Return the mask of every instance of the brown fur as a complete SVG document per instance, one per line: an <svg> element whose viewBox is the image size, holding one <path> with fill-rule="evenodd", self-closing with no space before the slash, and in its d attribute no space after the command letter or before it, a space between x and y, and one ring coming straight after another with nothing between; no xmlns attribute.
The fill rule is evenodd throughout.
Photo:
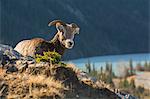
<svg viewBox="0 0 150 99"><path fill-rule="evenodd" d="M58 31L54 37L50 42L45 40L41 38L34 38L30 40L24 40L18 43L14 49L20 53L24 56L32 56L32 57L36 55L34 54L43 54L44 51L55 51L61 55L63 55L66 49L71 49L73 47L74 43L73 38L74 40L74 35L78 33L79 32L79 28L76 24L72 23L73 24L67 24L59 20L55 20L51 22L50 21L49 26L54 25L56 25L56 27ZM71 45L69 44L72 43Z"/></svg>
<svg viewBox="0 0 150 99"><path fill-rule="evenodd" d="M41 54L42 56L43 52L50 51L55 51L59 53L61 55L63 55L66 48L61 45L58 40L58 38L55 38L55 41L54 39L50 42L43 40L45 39L39 38L34 38L30 40L26 40L19 42L22 43L21 46L16 46L15 49L20 49L19 52L24 56L30 56L34 57L36 53L37 54Z"/></svg>

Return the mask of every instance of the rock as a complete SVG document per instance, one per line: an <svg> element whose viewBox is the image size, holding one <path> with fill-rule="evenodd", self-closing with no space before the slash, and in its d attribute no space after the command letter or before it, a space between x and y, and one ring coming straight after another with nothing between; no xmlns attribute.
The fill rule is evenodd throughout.
<svg viewBox="0 0 150 99"><path fill-rule="evenodd" d="M11 61L7 55L1 55L0 58L0 64L3 66Z"/></svg>
<svg viewBox="0 0 150 99"><path fill-rule="evenodd" d="M138 98L129 94L123 93L115 93L122 99L138 99Z"/></svg>
<svg viewBox="0 0 150 99"><path fill-rule="evenodd" d="M21 54L14 50L11 46L0 44L0 67L7 69L7 72L14 72L18 71L18 69L22 71L26 69L28 66L28 64L33 64L35 63L35 59L31 57L23 57Z"/></svg>
<svg viewBox="0 0 150 99"><path fill-rule="evenodd" d="M35 63L34 59L33 61L29 61L26 63L31 64L35 64Z"/></svg>
<svg viewBox="0 0 150 99"><path fill-rule="evenodd" d="M6 73L11 73L19 71L17 70L19 69L15 66L8 66L7 71L6 69Z"/></svg>
<svg viewBox="0 0 150 99"><path fill-rule="evenodd" d="M5 89L11 88L12 85L12 89L11 91L16 93L18 96L18 92L16 92L17 91L13 89L18 88L23 88L19 90L23 90L22 93L24 90L24 88L27 88L27 91L29 91L27 87L26 86L28 84L24 84L26 80L23 79L29 79L27 78L35 76L40 75L47 77L45 79L48 77L50 77L55 78L53 79L59 81L67 88L69 89L65 90L64 89L64 93L68 99L76 97L77 98L82 98L82 97L90 99L89 98L89 97L95 99L119 99L119 97L122 98L122 96L126 97L130 97L126 99L135 99L137 98L132 98L131 95L127 95L117 94L109 90L107 89L109 88L100 87L105 85L100 82L99 83L95 83L98 81L96 79L92 77L92 78L88 76L86 72L81 71L76 72L71 68L63 65L57 64L53 64L53 65L47 62L44 62L36 63L35 59L31 57L23 57L11 47L7 45L4 45L0 44L0 66L5 67L1 69L7 69L3 72L6 73L6 74L0 73L6 76L1 76L0 78L5 79L6 79L7 82L10 82L15 81L15 83L11 85L11 83L7 83L9 87L5 87L3 83L1 84L0 82L0 94L6 96L9 91ZM18 85L22 85L19 83L22 83L26 87L20 87L22 86L17 87ZM26 76L23 78L22 75L22 74ZM13 86L17 84L19 84L15 87ZM12 73L14 74L7 74L8 73ZM100 86L99 88L98 86L99 84ZM15 72L17 72L17 73L13 73ZM20 80L20 81L18 80L19 78ZM37 81L36 79L35 83ZM24 93L25 95L27 94L25 93ZM55 82L54 85L55 87ZM1 90L2 88L2 92ZM1 95L0 96L1 99Z"/></svg>
<svg viewBox="0 0 150 99"><path fill-rule="evenodd" d="M89 77L92 82L96 83L97 80L96 77Z"/></svg>
<svg viewBox="0 0 150 99"><path fill-rule="evenodd" d="M76 86L79 82L79 81L74 71L73 71L69 68L64 67L60 66L56 67L58 68L51 69L53 70L51 72L55 79L58 80L63 81L64 84L68 86L70 86L71 83L71 85L75 85Z"/></svg>
<svg viewBox="0 0 150 99"><path fill-rule="evenodd" d="M83 79L87 78L88 80L88 74L86 72L82 71L77 74L78 79Z"/></svg>
<svg viewBox="0 0 150 99"><path fill-rule="evenodd" d="M26 70L26 68L33 66L37 65L36 64L35 59L31 57L21 57L21 59L17 60L16 61L16 65L20 73L21 72L22 72ZM41 64L40 63L40 65L41 65Z"/></svg>
<svg viewBox="0 0 150 99"><path fill-rule="evenodd" d="M34 61L36 60L32 57L28 56L24 57L21 57L21 60L28 61Z"/></svg>
<svg viewBox="0 0 150 99"><path fill-rule="evenodd" d="M3 67L7 64L14 64L15 60L20 59L21 55L21 53L20 55L17 51L13 50L13 48L7 45L0 44L0 66Z"/></svg>
<svg viewBox="0 0 150 99"><path fill-rule="evenodd" d="M22 55L16 51L11 47L7 45L0 44L0 57L3 57L3 55L7 55L6 56L10 58L8 59L20 59L20 58Z"/></svg>
<svg viewBox="0 0 150 99"><path fill-rule="evenodd" d="M33 64L28 64L28 61L25 59L20 59L16 61L16 64L9 64L5 67L8 67L6 72L4 70L4 73L9 73L11 74L4 74L0 78L5 79L8 83L9 85L8 84L9 91L5 92L5 94L3 90L2 96L3 95L7 96L7 93L14 95L14 92L16 95L20 95L16 89L24 93L20 94L22 95L26 95L28 96L30 92L27 86L29 85L27 84L25 84L29 76L30 77L37 77L42 80L41 85L44 80L41 79L44 79L37 76L40 75L45 79L48 77L52 77L54 80L59 81L65 86L63 90L58 90L57 88L58 91L62 91L65 96L64 98L69 99L77 98L86 99L119 99L117 95L113 92L105 88L99 88L93 87L93 81L92 83L92 84L86 84L85 82L81 82L78 78L76 73L73 70L73 69L66 66L61 66L60 64L56 64L50 65L50 63L46 62L35 63ZM23 71L24 72L20 72L21 68ZM25 76L23 77L22 78L22 73ZM15 66L18 64L17 69ZM14 73L12 72L15 72L18 71L17 73ZM83 74L84 76L84 73L81 73L81 75ZM86 79L90 77L85 77ZM93 80L91 80L89 79L89 82ZM13 83L9 83L10 82L15 82ZM55 88L55 84L54 82L54 86ZM35 83L37 81L36 79ZM83 81L83 78L82 79ZM34 79L33 80L34 82ZM25 87L22 87L23 86Z"/></svg>

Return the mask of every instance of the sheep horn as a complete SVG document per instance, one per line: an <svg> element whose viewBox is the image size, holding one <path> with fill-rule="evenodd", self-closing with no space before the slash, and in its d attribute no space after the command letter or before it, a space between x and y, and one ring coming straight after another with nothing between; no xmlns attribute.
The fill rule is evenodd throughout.
<svg viewBox="0 0 150 99"><path fill-rule="evenodd" d="M55 20L53 21L48 23L48 26L57 25L55 24L59 23L64 26L66 26L66 23L60 20Z"/></svg>

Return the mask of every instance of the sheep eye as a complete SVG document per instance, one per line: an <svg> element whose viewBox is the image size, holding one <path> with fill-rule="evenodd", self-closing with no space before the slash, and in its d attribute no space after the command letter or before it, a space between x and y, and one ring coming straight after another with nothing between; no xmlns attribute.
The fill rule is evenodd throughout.
<svg viewBox="0 0 150 99"><path fill-rule="evenodd" d="M64 33L63 28L59 27L59 29L58 27L59 31L62 31L60 32Z"/></svg>

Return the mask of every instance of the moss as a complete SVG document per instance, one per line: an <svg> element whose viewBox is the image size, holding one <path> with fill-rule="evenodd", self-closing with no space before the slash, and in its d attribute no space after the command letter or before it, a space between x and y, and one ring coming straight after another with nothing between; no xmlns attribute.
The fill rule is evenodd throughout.
<svg viewBox="0 0 150 99"><path fill-rule="evenodd" d="M43 52L43 55L36 54L36 57L35 58L37 63L42 62L48 62L54 64L60 64L61 62L60 63L61 57L61 55L60 54L56 52L52 52L48 51L49 52Z"/></svg>

